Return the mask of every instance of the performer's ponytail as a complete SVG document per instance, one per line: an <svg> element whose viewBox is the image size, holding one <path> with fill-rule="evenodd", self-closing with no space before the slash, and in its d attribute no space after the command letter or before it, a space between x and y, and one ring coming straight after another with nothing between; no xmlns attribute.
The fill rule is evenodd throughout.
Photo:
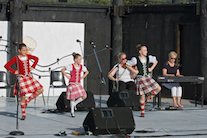
<svg viewBox="0 0 207 138"><path fill-rule="evenodd" d="M80 54L73 52L72 54L74 58L75 59L79 57L80 56L82 56Z"/></svg>
<svg viewBox="0 0 207 138"><path fill-rule="evenodd" d="M146 45L144 45L138 44L136 47L138 51L140 51L142 47L146 47Z"/></svg>

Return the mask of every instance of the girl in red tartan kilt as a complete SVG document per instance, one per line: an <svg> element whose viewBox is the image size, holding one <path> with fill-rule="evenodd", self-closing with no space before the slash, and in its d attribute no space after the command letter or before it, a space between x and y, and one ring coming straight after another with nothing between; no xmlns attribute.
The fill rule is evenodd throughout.
<svg viewBox="0 0 207 138"><path fill-rule="evenodd" d="M147 52L147 47L143 45L138 45L137 48L139 52L139 56L137 58L133 57L128 63L133 66L133 65L137 64L138 72L139 72L137 76L136 82L137 88L137 95L140 95L141 114L140 118L145 116L145 103L149 102L148 101L148 97L150 99L154 96L158 94L161 90L161 88L159 84L151 77L151 73L156 66L158 62L155 56L150 56L152 55L147 56L148 50ZM150 67L149 68L149 63L153 63L154 64ZM146 94L146 98L145 96Z"/></svg>
<svg viewBox="0 0 207 138"><path fill-rule="evenodd" d="M80 80L85 78L89 73L89 72L85 66L81 65L81 62L82 58L80 54L75 54L75 53L73 54L74 58L74 63L66 66L61 70L64 75L69 79L69 84L67 88L66 95L66 97L69 101L70 99L71 116L74 117L75 117L74 110L75 106L79 103L83 101L83 100L87 98L87 95L85 91L80 83ZM66 74L66 70L70 72L70 75ZM84 72L85 72L83 76L81 78L81 73Z"/></svg>
<svg viewBox="0 0 207 138"><path fill-rule="evenodd" d="M24 43L20 43L19 46L19 50L18 48L19 55L14 57L10 61L6 63L4 67L13 74L17 75L17 78L19 74L19 80L20 80L19 84L20 88L19 94L21 98L21 102L20 100L22 112L22 116L21 120L25 120L26 116L26 107L29 102L43 92L43 86L36 80L30 75L30 71L32 71L35 67L37 65L38 59L37 57L30 55L27 54L27 47ZM17 66L17 62L18 60L19 68L18 70L11 69L11 65L16 64L16 68ZM14 95L17 95L17 83L18 83L17 81L14 87ZM29 61L30 59L34 60L34 62L32 66L29 65ZM33 94L27 99L25 99L25 95L31 93Z"/></svg>

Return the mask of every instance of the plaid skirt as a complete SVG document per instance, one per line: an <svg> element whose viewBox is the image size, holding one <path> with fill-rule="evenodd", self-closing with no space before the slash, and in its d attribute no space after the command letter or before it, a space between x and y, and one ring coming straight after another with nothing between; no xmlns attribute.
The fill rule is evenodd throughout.
<svg viewBox="0 0 207 138"><path fill-rule="evenodd" d="M137 89L137 95L141 95L146 94L152 92L154 92L152 91L159 87L159 84L152 78L148 76L143 76L141 77L137 77L137 83L136 81Z"/></svg>
<svg viewBox="0 0 207 138"><path fill-rule="evenodd" d="M43 87L37 80L30 76L26 76L24 77L20 77L20 84L21 92L21 96L23 96L27 94L32 93L38 90L43 88ZM13 94L16 95L17 95L17 81L14 87L14 91Z"/></svg>
<svg viewBox="0 0 207 138"><path fill-rule="evenodd" d="M82 84L69 84L67 88L66 95L66 97L69 101L71 99L75 99L80 97L86 95L86 93L82 86L80 85Z"/></svg>

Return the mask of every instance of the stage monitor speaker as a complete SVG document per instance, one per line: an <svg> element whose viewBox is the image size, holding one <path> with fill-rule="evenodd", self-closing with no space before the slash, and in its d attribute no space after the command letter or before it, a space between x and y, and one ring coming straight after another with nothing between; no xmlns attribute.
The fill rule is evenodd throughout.
<svg viewBox="0 0 207 138"><path fill-rule="evenodd" d="M87 98L82 102L77 105L76 106L77 110L80 111L88 111L92 108L95 108L95 102L93 93L90 91L86 92L87 94Z"/></svg>
<svg viewBox="0 0 207 138"><path fill-rule="evenodd" d="M83 123L83 126L86 132L89 131L93 133L94 135L113 134L130 134L134 131L135 127L135 124L131 108L129 107L111 107L109 108L97 108L90 110L85 119Z"/></svg>
<svg viewBox="0 0 207 138"><path fill-rule="evenodd" d="M62 112L70 112L70 101L66 99L66 92L62 92L57 101L56 104L57 109Z"/></svg>
<svg viewBox="0 0 207 138"><path fill-rule="evenodd" d="M95 103L93 93L89 91L90 92L86 92L87 94L87 98L83 101L77 105L76 106L77 110L81 111L90 110L90 108L95 108ZM66 92L62 92L57 101L56 104L57 109L62 112L70 112L70 100L67 100L66 97Z"/></svg>
<svg viewBox="0 0 207 138"><path fill-rule="evenodd" d="M123 91L119 92L113 92L111 93L109 98L107 102L108 107L132 107L133 110L140 110L140 107L139 96L133 92Z"/></svg>

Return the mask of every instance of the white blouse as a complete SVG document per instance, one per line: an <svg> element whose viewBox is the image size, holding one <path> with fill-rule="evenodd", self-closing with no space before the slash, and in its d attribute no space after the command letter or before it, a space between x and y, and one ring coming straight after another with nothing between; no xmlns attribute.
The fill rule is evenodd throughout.
<svg viewBox="0 0 207 138"><path fill-rule="evenodd" d="M132 57L130 61L129 59L126 64L130 66L133 66L137 64L137 60L136 57ZM149 63L155 63L157 59L156 58L155 56L150 55L148 56L149 58ZM141 59L139 60L143 63L146 63L146 58L145 59Z"/></svg>
<svg viewBox="0 0 207 138"><path fill-rule="evenodd" d="M68 64L70 65L65 66L66 70L69 70L67 71L71 72L73 68L72 65L73 64ZM87 68L86 67L82 65L82 72L86 72L87 70ZM80 69L80 65L79 67L75 67L78 71Z"/></svg>
<svg viewBox="0 0 207 138"><path fill-rule="evenodd" d="M134 81L134 79L131 79L130 70L126 68L125 70L123 67L121 67L120 63L118 67L117 65L118 65L117 63L114 67L116 71L116 77L121 81L126 82L124 83L132 81L133 83Z"/></svg>

